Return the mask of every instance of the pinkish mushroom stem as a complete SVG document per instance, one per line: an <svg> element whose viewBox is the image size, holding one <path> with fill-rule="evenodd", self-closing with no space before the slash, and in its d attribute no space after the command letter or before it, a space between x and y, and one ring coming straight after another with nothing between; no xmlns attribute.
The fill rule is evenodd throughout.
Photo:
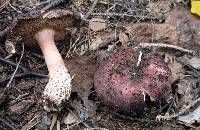
<svg viewBox="0 0 200 130"><path fill-rule="evenodd" d="M46 109L48 111L57 111L61 110L63 102L70 97L71 89L71 78L66 68L63 60L55 44L54 37L55 33L53 30L49 29L45 29L39 32L35 35L35 39L37 40L40 47L43 53L47 67L49 71L49 81L44 91L44 102L45 104L44 109Z"/></svg>
<svg viewBox="0 0 200 130"><path fill-rule="evenodd" d="M46 63L49 71L49 75L52 75L54 73L55 69L58 65L60 66L62 66L60 65L65 66L64 62L55 44L54 39L55 32L54 31L49 29L44 29L46 30L41 31L36 34L36 40L37 40L40 47L43 53L45 60Z"/></svg>

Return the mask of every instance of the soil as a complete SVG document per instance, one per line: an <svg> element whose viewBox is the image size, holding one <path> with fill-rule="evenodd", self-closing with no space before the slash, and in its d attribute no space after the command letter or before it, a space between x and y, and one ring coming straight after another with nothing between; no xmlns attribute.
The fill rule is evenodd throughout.
<svg viewBox="0 0 200 130"><path fill-rule="evenodd" d="M73 92L70 99L65 105L63 111L59 113L58 119L60 122L61 129L69 129L73 130L92 129L100 130L105 129L115 130L130 129L152 129L156 130L179 129L181 130L198 128L200 120L190 123L180 121L178 117L167 120L156 118L161 115L167 118L170 115L174 115L183 110L185 106L199 98L198 92L200 91L198 86L199 82L199 68L195 68L192 63L181 60L179 68L176 58L182 59L186 56L189 62L191 58L197 57L198 61L199 53L199 38L200 22L199 17L190 18L194 16L190 12L190 2L187 0L167 1L163 0L159 1L137 0L119 0L117 1L99 0L95 7L92 6L94 1L88 0L84 0L64 1L60 0L56 1L51 0L47 2L37 0L29 1L16 0L2 6L7 1L3 0L0 3L0 86L0 129L3 130L46 130L50 128L52 119L55 113L47 113L43 108L43 91L48 81L48 73L43 56L38 48L31 48L24 45L24 52L20 43L28 42L22 39L16 48L16 53L12 54L7 48L7 41L13 24L16 24L16 19L20 16L26 16L30 17L32 13L46 10L57 9L68 9L77 15L81 16L81 28L71 35L70 40L66 38L64 41L59 42L58 48L61 53L70 72L74 76L73 83ZM127 112L120 112L103 104L94 91L94 74L100 64L103 64L102 59L106 60L111 54L125 48L132 47L136 47L143 42L156 42L163 43L197 51L196 55L190 55L179 49L164 48L143 48L142 51L159 55L164 60L169 62L170 67L174 68L172 75L176 72L181 76L172 78L176 79L170 87L170 94L165 93L166 100L162 102L152 102L151 97L147 97L147 104L151 107L142 106L143 111L138 114ZM100 30L91 29L88 23L93 18L100 19L101 22L105 22ZM125 74L120 70L125 66L130 66L131 60L127 62L119 65L119 70L114 73L122 76ZM72 112L76 117L72 123L64 122L64 118L68 118L68 112ZM139 69L136 76L132 77L137 83L141 81L140 76L143 72ZM87 19L83 17L91 8L92 11ZM18 69L13 79L11 77L17 66ZM186 115L194 109L183 111ZM18 37L12 37L12 41L18 41ZM22 54L23 54L21 62L17 65ZM192 108L198 107L198 101ZM165 80L165 77L160 77L160 80ZM99 57L100 52L103 56ZM26 29L30 27L26 26Z"/></svg>

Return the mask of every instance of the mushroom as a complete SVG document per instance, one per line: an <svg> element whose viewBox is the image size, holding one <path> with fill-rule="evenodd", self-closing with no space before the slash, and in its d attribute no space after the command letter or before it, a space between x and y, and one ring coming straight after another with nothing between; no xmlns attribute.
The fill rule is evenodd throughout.
<svg viewBox="0 0 200 130"><path fill-rule="evenodd" d="M117 52L116 53L104 58L103 63L102 60L97 70L94 77L94 85L95 91L97 95L104 104L114 108L120 111L130 112L134 112L138 113L144 111L145 101L145 96L148 94L152 100L159 102L165 97L165 93L169 90L171 83L171 72L166 63L158 56L151 54L143 54L140 62L138 62L139 56L139 51L132 48L127 48L129 49L124 49Z"/></svg>
<svg viewBox="0 0 200 130"><path fill-rule="evenodd" d="M11 29L10 39L23 40L28 46L33 47L38 45L41 49L44 56L45 60L49 73L49 81L45 88L44 93L44 109L48 111L60 111L65 100L69 99L71 91L71 77L59 52L56 46L56 43L70 37L70 32L66 30L69 29L74 28L79 26L80 21L79 17L74 15L70 12L65 10L55 10L51 11L29 18L20 18L15 26Z"/></svg>

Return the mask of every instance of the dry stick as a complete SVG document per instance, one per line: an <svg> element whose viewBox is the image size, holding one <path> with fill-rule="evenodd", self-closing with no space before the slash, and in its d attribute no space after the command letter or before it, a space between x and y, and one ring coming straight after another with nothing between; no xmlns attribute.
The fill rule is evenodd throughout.
<svg viewBox="0 0 200 130"><path fill-rule="evenodd" d="M52 122L51 123L50 130L54 130L53 129L57 121L58 117L58 113L54 113L53 116Z"/></svg>
<svg viewBox="0 0 200 130"><path fill-rule="evenodd" d="M23 48L21 56L18 62L15 70L9 81L3 91L0 96L0 100L4 99L3 98L3 97L5 94L11 87L10 86L12 85L10 85L13 80L14 77L19 67L19 65L21 61L24 54L24 44L22 44L22 48ZM1 102L2 101L0 101L0 102Z"/></svg>
<svg viewBox="0 0 200 130"><path fill-rule="evenodd" d="M93 13L90 15L99 16L108 16L113 17L111 16L125 17L131 17L143 19L154 19L152 20L161 19L165 19L162 17L151 16L137 15L127 14L113 13Z"/></svg>
<svg viewBox="0 0 200 130"><path fill-rule="evenodd" d="M175 118L183 114L190 108L196 104L196 103L200 101L200 98L197 99L184 108L182 109L181 110L181 111L176 114L168 116L164 116L160 115L156 118L158 119L166 119L171 120L169 119Z"/></svg>
<svg viewBox="0 0 200 130"><path fill-rule="evenodd" d="M18 62L15 70L12 76L7 84L5 89L4 90L4 94L10 87L10 85L13 80L14 77L19 67L19 65L21 62L22 58L24 54L24 45L22 42L22 52L20 58Z"/></svg>
<svg viewBox="0 0 200 130"><path fill-rule="evenodd" d="M15 74L14 78L19 78L27 76L28 77L32 77L45 78L49 76L47 75L45 75L33 72L29 71L25 71L24 73L16 74ZM3 84L11 79L12 76L11 76L9 77L8 77L0 81L0 84Z"/></svg>
<svg viewBox="0 0 200 130"><path fill-rule="evenodd" d="M17 64L13 62L3 58L3 57L0 56L0 61L1 61L5 63L9 64L13 66L17 66ZM22 71L26 71L27 70L19 65L18 68L22 70Z"/></svg>
<svg viewBox="0 0 200 130"><path fill-rule="evenodd" d="M94 0L94 1L91 7L84 17L84 19L88 19L88 18L92 13L99 0Z"/></svg>
<svg viewBox="0 0 200 130"><path fill-rule="evenodd" d="M1 118L0 117L0 122L2 122L3 123L11 129L14 130L18 130L20 129L16 128L7 122L5 119Z"/></svg>
<svg viewBox="0 0 200 130"><path fill-rule="evenodd" d="M163 43L141 43L137 46L144 48L149 47L157 47L166 48L170 48L184 52L189 54L193 54L191 55L195 54L195 51L193 50L184 49L184 48L178 46L165 44Z"/></svg>
<svg viewBox="0 0 200 130"><path fill-rule="evenodd" d="M17 74L15 74L14 78L20 78L26 76L32 76L35 77L33 76L43 78L48 77L48 75L45 75L38 73L30 71L27 69L19 65L18 64L18 69L20 69L24 72L23 73ZM17 67L17 64L13 62L3 58L4 57L0 57L0 61L2 61L3 62L11 65ZM0 81L0 84L2 84L8 81L13 77L11 76L9 77L7 77L7 78Z"/></svg>
<svg viewBox="0 0 200 130"><path fill-rule="evenodd" d="M11 0L5 0L7 1L0 6L0 11L1 11L7 6L10 1Z"/></svg>
<svg viewBox="0 0 200 130"><path fill-rule="evenodd" d="M47 0L48 2L48 4L40 10L43 11L45 11L51 8L52 7L53 7L59 4L65 0Z"/></svg>

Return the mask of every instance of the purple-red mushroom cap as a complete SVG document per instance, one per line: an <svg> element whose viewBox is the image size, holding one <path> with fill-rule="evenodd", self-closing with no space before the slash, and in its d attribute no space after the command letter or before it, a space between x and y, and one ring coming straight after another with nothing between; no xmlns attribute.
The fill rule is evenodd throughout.
<svg viewBox="0 0 200 130"><path fill-rule="evenodd" d="M142 58L138 66L139 51L132 48L128 48L130 49L125 49L121 50L110 56L104 61L100 65L97 70L94 77L94 84L95 90L97 95L103 103L107 105L115 108L121 111L131 112L136 111L136 112L144 110L145 102L145 95L148 94L153 100L157 101L161 101L161 99L165 98L165 94L170 90L171 80L171 72L166 63L158 56L151 54L143 54Z"/></svg>

